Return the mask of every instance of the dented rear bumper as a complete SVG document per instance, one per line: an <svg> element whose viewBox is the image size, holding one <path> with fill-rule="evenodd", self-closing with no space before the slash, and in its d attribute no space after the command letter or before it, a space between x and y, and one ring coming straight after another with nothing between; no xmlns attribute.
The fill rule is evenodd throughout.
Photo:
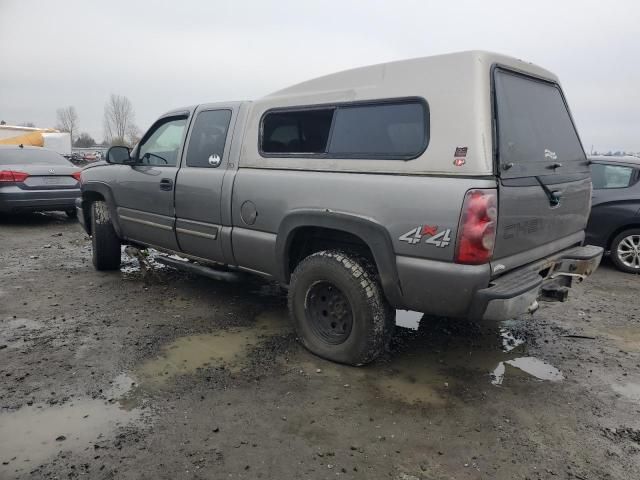
<svg viewBox="0 0 640 480"><path fill-rule="evenodd" d="M595 271L601 260L604 250L600 247L590 246L574 247L544 259L525 266L492 280L489 287L476 291L469 313L469 319L505 320L529 312L536 311L538 300L545 301L566 301L569 290L574 282L579 282Z"/></svg>

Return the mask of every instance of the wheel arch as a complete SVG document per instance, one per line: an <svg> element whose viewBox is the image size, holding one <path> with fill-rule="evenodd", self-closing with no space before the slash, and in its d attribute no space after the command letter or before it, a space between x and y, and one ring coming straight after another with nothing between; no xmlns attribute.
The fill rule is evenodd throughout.
<svg viewBox="0 0 640 480"><path fill-rule="evenodd" d="M374 220L370 218L350 213L327 210L304 209L294 211L287 215L281 223L278 232L276 243L276 279L288 284L292 271L292 252L295 252L297 235L307 229L322 229L340 232L357 240L366 246L378 271L382 287L388 301L393 305L400 305L402 301L402 291L397 270L395 255L391 238L386 228Z"/></svg>
<svg viewBox="0 0 640 480"><path fill-rule="evenodd" d="M640 229L640 219L638 222L627 224L616 229L610 234L607 241L606 250L610 251L613 241L617 236L627 230L636 229Z"/></svg>
<svg viewBox="0 0 640 480"><path fill-rule="evenodd" d="M113 194L110 186L102 182L91 181L82 185L82 190L81 205L87 231L91 235L91 212L90 205L95 201L104 201L106 202L114 229L118 237L122 238L122 233L117 214L117 208Z"/></svg>

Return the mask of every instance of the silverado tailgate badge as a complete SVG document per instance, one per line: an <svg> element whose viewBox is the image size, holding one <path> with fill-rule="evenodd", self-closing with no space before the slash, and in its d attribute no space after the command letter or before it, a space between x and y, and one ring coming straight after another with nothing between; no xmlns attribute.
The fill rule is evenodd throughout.
<svg viewBox="0 0 640 480"><path fill-rule="evenodd" d="M426 238L425 243L434 245L438 247L443 248L449 245L451 241L450 235L452 230L448 229L443 230L438 233L439 226L425 225L420 225L401 235L398 239L411 245L416 245L421 241L423 237Z"/></svg>

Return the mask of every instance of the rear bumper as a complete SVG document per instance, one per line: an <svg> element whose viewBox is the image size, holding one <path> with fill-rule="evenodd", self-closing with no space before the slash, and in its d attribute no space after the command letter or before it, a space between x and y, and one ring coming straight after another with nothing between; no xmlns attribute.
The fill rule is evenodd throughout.
<svg viewBox="0 0 640 480"><path fill-rule="evenodd" d="M41 211L64 210L71 210L75 208L75 200L82 195L80 189L66 189L64 190L44 190L9 192L0 192L0 212L8 213L26 211Z"/></svg>
<svg viewBox="0 0 640 480"><path fill-rule="evenodd" d="M538 300L564 300L573 281L580 281L593 272L599 265L603 252L602 248L593 246L568 248L546 256L542 259L512 270L499 277L492 279L490 264L478 265L466 265L400 256L396 257L398 276L402 291L401 303L393 304L396 308L413 310L434 315L458 318L497 320L509 319L536 308Z"/></svg>
<svg viewBox="0 0 640 480"><path fill-rule="evenodd" d="M481 289L476 292L468 315L471 319L505 320L537 309L537 301L565 301L569 291L574 282L580 282L595 271L601 260L604 250L600 247L590 245L581 247L575 247L521 268L493 280L487 288Z"/></svg>

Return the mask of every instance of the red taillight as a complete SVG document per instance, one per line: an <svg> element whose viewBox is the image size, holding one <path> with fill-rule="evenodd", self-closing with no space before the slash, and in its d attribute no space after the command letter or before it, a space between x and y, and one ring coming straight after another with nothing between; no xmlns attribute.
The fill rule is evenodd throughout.
<svg viewBox="0 0 640 480"><path fill-rule="evenodd" d="M466 264L482 264L488 262L492 257L495 243L497 214L497 191L488 189L469 190L465 196L462 214L458 230L456 249L456 262Z"/></svg>
<svg viewBox="0 0 640 480"><path fill-rule="evenodd" d="M82 171L76 171L78 172L74 172L71 176L79 182L80 182L81 172Z"/></svg>
<svg viewBox="0 0 640 480"><path fill-rule="evenodd" d="M0 173L0 182L13 183L19 183L23 182L30 175L24 172L7 170L2 170Z"/></svg>

